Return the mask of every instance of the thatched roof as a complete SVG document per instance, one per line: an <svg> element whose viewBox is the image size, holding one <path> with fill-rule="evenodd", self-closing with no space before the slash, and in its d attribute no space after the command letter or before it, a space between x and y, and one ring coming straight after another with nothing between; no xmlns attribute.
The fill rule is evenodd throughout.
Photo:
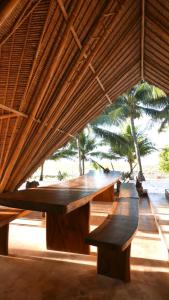
<svg viewBox="0 0 169 300"><path fill-rule="evenodd" d="M169 2L165 0L112 0L108 1L102 0L0 0L0 162L1 190L13 190L21 183L57 148L62 146L73 135L82 129L86 123L99 114L105 106L112 102L117 96L142 79L159 86L167 93L169 92L168 80L169 68Z"/></svg>

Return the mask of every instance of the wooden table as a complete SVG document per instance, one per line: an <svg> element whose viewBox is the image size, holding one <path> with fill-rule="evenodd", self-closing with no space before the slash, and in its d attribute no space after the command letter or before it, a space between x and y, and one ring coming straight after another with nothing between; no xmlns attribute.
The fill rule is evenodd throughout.
<svg viewBox="0 0 169 300"><path fill-rule="evenodd" d="M120 179L120 172L112 172L105 174L102 172L89 172L88 174L66 182L66 183L55 185L34 189L15 191L17 192L8 192L0 195L0 204L2 205L29 210L39 211L43 211L47 212L46 234L47 248L51 250L66 251L87 254L89 253L89 246L84 243L84 238L88 235L89 231L90 201L94 199L113 201L113 188L115 183Z"/></svg>

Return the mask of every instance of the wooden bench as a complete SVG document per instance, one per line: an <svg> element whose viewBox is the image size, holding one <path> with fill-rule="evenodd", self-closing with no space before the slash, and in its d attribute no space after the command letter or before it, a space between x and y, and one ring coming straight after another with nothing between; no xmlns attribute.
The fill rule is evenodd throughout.
<svg viewBox="0 0 169 300"><path fill-rule="evenodd" d="M11 208L3 206L0 206L0 254L3 255L8 255L8 243L9 227L9 223L17 218L20 218L30 212L28 211L15 208Z"/></svg>
<svg viewBox="0 0 169 300"><path fill-rule="evenodd" d="M126 198L138 198L138 192L137 192L135 183L130 183L126 182L128 183L121 183L119 191L119 198L123 197Z"/></svg>
<svg viewBox="0 0 169 300"><path fill-rule="evenodd" d="M130 254L131 242L137 229L138 225L138 196L133 184L121 184L120 190L119 194L126 197L121 197L116 200L117 204L115 210L113 214L108 216L104 222L87 236L85 240L87 244L93 245L98 247L97 266L97 273L114 278L120 279L126 282L130 281Z"/></svg>

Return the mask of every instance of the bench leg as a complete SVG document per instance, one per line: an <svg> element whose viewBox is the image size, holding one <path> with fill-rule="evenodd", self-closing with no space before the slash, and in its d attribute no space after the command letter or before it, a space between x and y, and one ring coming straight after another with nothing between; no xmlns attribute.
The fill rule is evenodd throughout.
<svg viewBox="0 0 169 300"><path fill-rule="evenodd" d="M130 281L130 251L131 245L129 245L127 249L123 251L117 250L118 249L113 249L103 246L99 246L98 249L97 266L97 270L98 274L101 274L110 277L115 278L128 282Z"/></svg>
<svg viewBox="0 0 169 300"><path fill-rule="evenodd" d="M2 227L0 227L0 254L3 255L8 255L8 238L9 228L9 224L7 224Z"/></svg>

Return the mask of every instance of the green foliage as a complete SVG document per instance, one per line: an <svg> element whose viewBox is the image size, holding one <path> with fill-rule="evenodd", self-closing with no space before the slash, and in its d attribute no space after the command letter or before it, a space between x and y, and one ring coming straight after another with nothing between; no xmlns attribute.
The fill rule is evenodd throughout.
<svg viewBox="0 0 169 300"><path fill-rule="evenodd" d="M58 151L55 151L53 155L48 159L53 160L55 160L56 161L63 158L70 159L77 154L76 151L73 150L69 142L67 146L57 150Z"/></svg>
<svg viewBox="0 0 169 300"><path fill-rule="evenodd" d="M58 173L57 178L60 182L61 181L65 179L67 179L65 178L69 175L65 172L61 172L59 169Z"/></svg>
<svg viewBox="0 0 169 300"><path fill-rule="evenodd" d="M142 173L141 157L144 153L144 151L146 156L148 150L147 147L149 147L149 141L145 141L140 150L141 143L135 129L135 119L137 119L144 115L151 117L151 119L156 121L158 120L162 121L161 129L169 122L168 105L169 102L164 92L158 88L150 85L146 82L142 82L136 85L132 88L127 91L120 96L104 111L103 116L97 118L92 124L92 126L104 125L108 125L113 124L118 126L121 125L129 119L132 131L132 143L128 142L128 147L123 147L118 143L120 145L114 145L113 148L114 153L118 152L119 155L122 155L122 153L127 155L127 159L130 165L130 170L135 159L135 155L137 156L137 160L139 167L139 171L144 181L144 177ZM115 148L115 147L117 147L117 152ZM124 151L128 152L125 154ZM108 133L107 136L108 139ZM142 153L139 152L142 151Z"/></svg>
<svg viewBox="0 0 169 300"><path fill-rule="evenodd" d="M130 172L132 172L134 161L135 163L136 157L135 149L134 145L134 141L131 130L131 126L127 123L126 125L122 127L122 132L119 134L115 134L112 132L108 130L94 127L93 128L96 134L104 139L104 143L108 145L110 145L110 150L105 154L107 155L102 155L102 159L103 158L113 159L126 158L130 166ZM136 134L138 142L138 146L140 151L140 156L145 156L151 153L156 150L154 146L148 139L144 133L140 132L136 127Z"/></svg>
<svg viewBox="0 0 169 300"><path fill-rule="evenodd" d="M112 125L110 124L118 125L123 123L127 119L132 117L133 119L140 118L144 114L148 115L154 120L161 120L166 117L166 113L164 111L169 104L169 100L163 91L156 87L149 85L146 81L136 85L125 93L118 97L113 103L113 104L106 108L102 115L92 122L93 125Z"/></svg>
<svg viewBox="0 0 169 300"><path fill-rule="evenodd" d="M160 170L164 172L165 173L169 173L169 147L166 147L161 151L160 156Z"/></svg>

